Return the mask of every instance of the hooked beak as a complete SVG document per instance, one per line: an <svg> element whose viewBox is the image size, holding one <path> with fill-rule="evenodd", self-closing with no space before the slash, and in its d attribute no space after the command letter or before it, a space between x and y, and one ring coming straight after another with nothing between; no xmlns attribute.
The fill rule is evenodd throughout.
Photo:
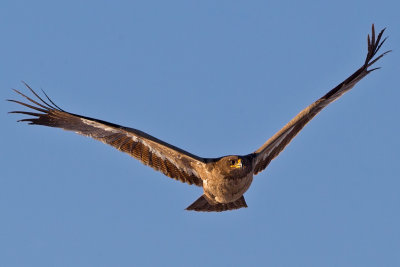
<svg viewBox="0 0 400 267"><path fill-rule="evenodd" d="M232 165L231 166L231 167L236 168L242 168L243 164L242 166L242 162L241 159L238 159L236 164Z"/></svg>

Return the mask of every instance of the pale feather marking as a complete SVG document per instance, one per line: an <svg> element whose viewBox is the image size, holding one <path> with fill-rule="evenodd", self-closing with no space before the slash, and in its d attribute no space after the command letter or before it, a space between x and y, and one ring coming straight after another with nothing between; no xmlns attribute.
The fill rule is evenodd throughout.
<svg viewBox="0 0 400 267"><path fill-rule="evenodd" d="M172 163L179 169L185 172L190 175L194 175L198 177L199 177L196 171L192 169L183 168L178 165L174 158L169 157L162 154L151 146L145 141L133 135L126 134L124 134L128 137L132 138L133 141L142 143L144 145L153 153L155 154L163 160L167 159L168 160ZM82 118L81 117L81 121L86 124L96 128L102 129L108 132L116 133L120 133L122 131L117 130L114 128L106 126L103 124L93 121Z"/></svg>

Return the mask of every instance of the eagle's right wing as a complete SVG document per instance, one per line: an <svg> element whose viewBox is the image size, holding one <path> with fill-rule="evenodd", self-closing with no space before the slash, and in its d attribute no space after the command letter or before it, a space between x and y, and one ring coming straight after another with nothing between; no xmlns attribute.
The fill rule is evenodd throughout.
<svg viewBox="0 0 400 267"><path fill-rule="evenodd" d="M143 163L164 174L179 181L202 186L202 180L197 171L205 166L205 160L181 149L171 145L143 132L136 129L121 126L104 121L66 112L53 103L48 97L49 103L45 101L26 84L25 84L38 99L37 101L15 90L19 94L27 99L30 104L15 100L8 100L22 105L33 110L31 111L13 111L9 113L18 113L31 116L33 117L20 120L29 122L29 124L33 124L60 128L93 138L102 142L110 145L123 152L127 153L131 156L139 160Z"/></svg>

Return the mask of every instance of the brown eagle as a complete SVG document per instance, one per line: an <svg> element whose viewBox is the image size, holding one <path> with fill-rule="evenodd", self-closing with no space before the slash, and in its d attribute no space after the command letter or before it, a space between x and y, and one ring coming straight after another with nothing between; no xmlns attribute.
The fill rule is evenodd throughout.
<svg viewBox="0 0 400 267"><path fill-rule="evenodd" d="M337 99L352 88L355 84L377 68L368 68L390 51L385 52L374 58L386 39L381 40L384 29L376 36L373 24L371 38L368 34L368 51L365 61L361 67L349 77L325 95L304 109L280 130L263 144L259 149L247 155L230 155L217 158L202 158L167 143L137 129L125 127L104 121L67 112L60 108L43 92L47 99L43 99L26 84L25 85L37 99L33 99L16 90L13 90L30 101L26 103L15 100L8 100L32 109L31 111L15 111L9 112L28 115L33 117L20 120L34 124L60 128L78 133L98 140L128 154L167 176L183 182L203 187L204 194L186 209L197 211L223 211L237 209L247 206L243 195L251 185L254 176L265 169L268 165L289 143L311 119L329 104Z"/></svg>

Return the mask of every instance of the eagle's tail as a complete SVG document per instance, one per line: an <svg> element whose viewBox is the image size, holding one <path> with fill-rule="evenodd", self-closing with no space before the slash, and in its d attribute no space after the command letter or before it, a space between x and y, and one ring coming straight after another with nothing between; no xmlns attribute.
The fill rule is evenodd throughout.
<svg viewBox="0 0 400 267"><path fill-rule="evenodd" d="M244 196L241 196L240 198L233 202L228 203L224 203L210 204L210 203L207 199L207 198L204 194L188 207L187 206L186 210L200 211L207 212L219 212L228 210L232 210L239 209L244 207L248 207L245 201Z"/></svg>

